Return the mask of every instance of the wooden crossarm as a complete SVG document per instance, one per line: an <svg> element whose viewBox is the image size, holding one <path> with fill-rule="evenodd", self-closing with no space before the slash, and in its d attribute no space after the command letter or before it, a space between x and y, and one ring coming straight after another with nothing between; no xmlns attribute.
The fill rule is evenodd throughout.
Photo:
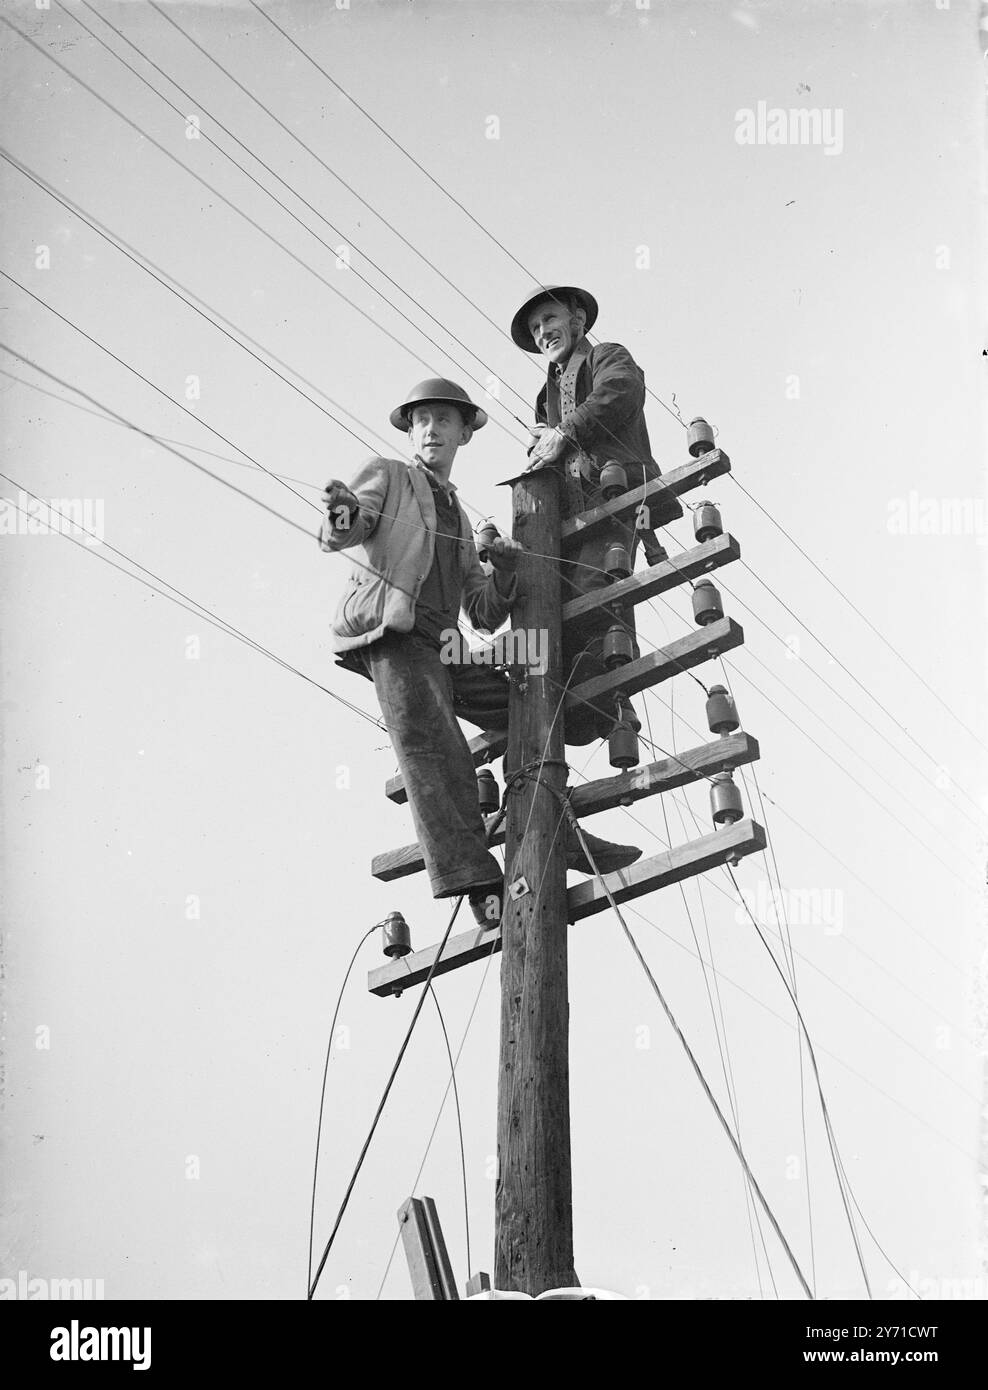
<svg viewBox="0 0 988 1390"><path fill-rule="evenodd" d="M740 558L740 545L731 535L722 535L630 576L565 603L562 610L563 626L568 622L604 606L638 604Z"/></svg>
<svg viewBox="0 0 988 1390"><path fill-rule="evenodd" d="M751 819L743 819L697 840L638 862L629 868L606 876L606 884L619 904L720 866L731 856L743 857L766 848L765 831ZM380 996L399 995L406 989L425 981L436 955L437 946L432 946L368 973L368 990ZM500 927L487 931L478 928L449 939L434 974L440 975L500 951L502 944ZM598 880L592 879L567 891L568 922L574 923L609 908L609 901Z"/></svg>
<svg viewBox="0 0 988 1390"><path fill-rule="evenodd" d="M666 758L627 771L615 776L591 781L573 790L571 804L578 818L632 803L658 793L669 791L758 760L760 756L759 743L753 736L740 732L685 751L676 756Z"/></svg>
<svg viewBox="0 0 988 1390"><path fill-rule="evenodd" d="M712 479L730 471L730 459L722 450L714 450L641 486L621 494L617 498L564 521L561 526L561 547L564 555L606 522L616 517L626 519L630 513L636 513L643 502L649 507L649 529L664 525L682 516L682 508L676 499L679 495L705 485Z"/></svg>
<svg viewBox="0 0 988 1390"><path fill-rule="evenodd" d="M436 955L437 945L412 953L397 961L368 973L368 990L380 996L400 995L404 989L425 981ZM434 978L501 950L501 928L486 930L477 927L470 931L450 938L434 973Z"/></svg>
<svg viewBox="0 0 988 1390"><path fill-rule="evenodd" d="M684 751L677 756L654 761L618 775L592 781L573 789L571 803L577 816L581 818L634 802L758 760L760 753L757 740L744 732L739 733ZM374 877L385 882L393 881L424 870L424 860L419 844L413 843L374 856L371 870ZM506 833L503 824L490 839L491 846L504 844Z"/></svg>
<svg viewBox="0 0 988 1390"><path fill-rule="evenodd" d="M720 866L732 855L741 857L761 851L766 845L765 831L751 819L743 819L699 839L636 863L625 869L606 875L605 882L616 902L620 904ZM601 883L595 878L569 890L567 896L569 920L572 924L611 906Z"/></svg>
<svg viewBox="0 0 988 1390"><path fill-rule="evenodd" d="M743 629L731 619L723 618L639 659L572 688L567 697L566 710L575 710L584 703L605 710L618 690L630 696L743 644L744 638Z"/></svg>

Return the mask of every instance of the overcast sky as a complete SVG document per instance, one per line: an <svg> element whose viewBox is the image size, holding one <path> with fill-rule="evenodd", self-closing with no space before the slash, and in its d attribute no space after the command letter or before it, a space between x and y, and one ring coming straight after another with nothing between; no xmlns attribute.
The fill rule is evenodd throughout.
<svg viewBox="0 0 988 1390"><path fill-rule="evenodd" d="M2 341L69 386L2 352L3 496L77 499L106 544L79 546L55 534L3 534L5 1235L0 1276L102 1278L107 1298L304 1298L312 1163L323 1056L341 976L362 933L394 908L408 917L416 949L440 940L448 916L420 876L382 885L370 876L371 854L412 840L410 813L383 798L395 765L386 734L297 673L377 717L371 685L334 667L327 632L347 566L315 545L318 490L378 451L404 451L387 414L420 377L450 374L490 411L491 423L456 459L453 478L474 516L510 520L502 480L517 471L541 371L505 334L535 280L585 285L600 301L599 338L626 344L647 373L652 451L665 471L687 461L682 419L704 414L732 460L733 477L709 488L744 556L717 580L747 642L726 660L744 728L761 742L761 760L739 786L774 847L807 1020L876 1296L987 1291L982 1257L985 958L985 474L976 380L983 344L980 186L985 87L974 0L816 3L397 3L272 3L270 14L369 114L364 114L248 4L165 5L200 50L147 3L7 3L1 35L4 150L260 354L260 363L8 162L1 163L4 279ZM571 1074L576 1267L583 1283L649 1298L792 1298L799 1286L766 1222L752 1232L738 1163L613 917L601 913L570 930ZM747 1156L806 1274L826 1298L865 1296L811 1077L785 990L723 870L634 903L627 917L724 1110L731 1076ZM431 1003L422 1016L321 1281L319 1298L410 1297L394 1214L411 1192L449 1077L443 1034ZM384 961L372 936L346 989L330 1066L315 1237L322 1249L416 999L369 996L365 971ZM455 1052L480 993L459 1066L473 1269L491 1270L499 1001L497 961L451 973L436 985ZM589 828L654 853L711 829L706 785L595 818ZM458 1280L467 1278L460 1152L450 1099L416 1190L436 1198ZM656 746L679 751L708 741L701 689L685 675L634 701ZM290 664L293 672L109 567L111 544ZM637 610L645 649L692 630L687 590ZM743 860L737 878L781 959L765 857ZM70 386L178 448L247 497L110 419ZM789 108L807 110L819 143L789 143ZM606 752L575 749L573 768L607 776ZM692 545L688 515L672 533Z"/></svg>

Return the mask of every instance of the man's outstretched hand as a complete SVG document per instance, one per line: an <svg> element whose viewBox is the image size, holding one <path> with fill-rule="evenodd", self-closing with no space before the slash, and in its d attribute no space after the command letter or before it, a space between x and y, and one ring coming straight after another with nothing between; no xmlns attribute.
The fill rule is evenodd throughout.
<svg viewBox="0 0 988 1390"><path fill-rule="evenodd" d="M486 547L489 561L498 572L511 573L517 569L518 560L523 551L520 543L508 537L499 536Z"/></svg>
<svg viewBox="0 0 988 1390"><path fill-rule="evenodd" d="M346 485L339 480L331 479L322 493L321 501L326 512L327 523L330 528L340 531L349 530L359 512L359 501Z"/></svg>

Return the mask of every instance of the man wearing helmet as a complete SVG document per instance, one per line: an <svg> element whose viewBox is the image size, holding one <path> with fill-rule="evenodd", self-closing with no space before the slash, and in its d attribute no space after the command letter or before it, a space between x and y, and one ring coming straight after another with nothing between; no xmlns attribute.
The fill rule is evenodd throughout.
<svg viewBox="0 0 988 1390"><path fill-rule="evenodd" d="M472 758L457 719L462 717L486 729L507 728L508 684L504 673L485 665L443 660L444 636L457 629L461 607L472 627L491 633L507 620L517 593L516 567L521 546L501 536L487 546L492 572L488 577L480 567L471 527L449 481L456 453L488 419L457 384L438 378L419 383L390 414L391 424L409 437L415 463L375 457L364 463L349 486L331 479L322 495L326 513L319 539L324 552L362 546L366 560L355 560L332 625L333 643L341 664L372 678L406 787L409 803L435 898L468 895L477 921L490 927L500 915L502 872L486 845ZM610 868L633 861L640 853L590 838ZM591 872L574 836L570 866Z"/></svg>
<svg viewBox="0 0 988 1390"><path fill-rule="evenodd" d="M539 286L515 313L510 330L514 342L525 351L547 358L547 379L537 399L530 460L533 468L550 466L562 471L565 479L564 517L603 502L599 476L605 464L612 461L624 468L629 491L661 475L652 457L644 413L645 389L644 374L625 347L614 343L590 344L586 336L599 314L597 302L589 292L576 286ZM562 565L562 602L608 585L603 563L607 548L619 542L632 557L643 532L616 520L589 537ZM590 679L602 670L602 636L615 617L602 608L592 616L568 625L564 635L564 658L568 669L575 660L582 662L576 681ZM585 743L607 732L612 716L587 710L582 718L569 719L566 742ZM663 558L664 553L648 530L649 560ZM638 725L630 706L624 704L621 713ZM634 639L633 609L624 619Z"/></svg>

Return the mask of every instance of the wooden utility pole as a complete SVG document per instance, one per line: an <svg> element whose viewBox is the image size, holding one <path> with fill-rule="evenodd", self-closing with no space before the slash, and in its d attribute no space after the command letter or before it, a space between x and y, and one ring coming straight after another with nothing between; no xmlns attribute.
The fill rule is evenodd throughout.
<svg viewBox="0 0 988 1390"><path fill-rule="evenodd" d="M506 831L487 821L492 844L505 842L506 898L501 926L473 928L448 938L442 952L434 945L369 972L368 989L379 997L395 997L432 978L503 952L497 1139L498 1175L495 1202L495 1289L537 1296L548 1289L574 1286L569 1098L567 936L569 928L592 915L765 849L765 832L744 814L730 772L759 758L758 741L740 730L736 711L708 698L707 715L714 741L574 789L573 812L586 817L703 780L711 783L714 831L606 875L606 886L595 878L566 890L566 829L560 798L565 788L565 717L588 705L598 708L677 677L744 643L743 630L724 613L709 573L740 558L740 547L713 517L694 514L697 545L670 559L655 542L646 570L561 604L560 568L543 557L564 558L616 520L645 529L682 517L677 497L730 472L730 459L720 450L690 447L689 463L582 512L569 479L548 468L513 479L514 536L525 548L519 564L519 594L511 624L546 661L543 673L516 664L510 698L509 735L489 730L468 743L476 766L505 754ZM562 636L565 627L599 611L613 614L688 583L693 585L696 630L658 650L570 686L563 699ZM372 874L389 882L424 871L423 849L415 843L374 855ZM396 775L386 783L385 796L400 805L408 798L402 777Z"/></svg>
<svg viewBox="0 0 988 1390"><path fill-rule="evenodd" d="M576 1285L573 1254L569 1090L569 1019L567 955L566 831L560 799L566 785L564 726L560 698L563 688L559 566L537 557L560 556L561 478L555 469L544 469L524 476L513 486L514 536L524 547L519 576L521 597L512 614L512 624L546 657L544 675L528 668L511 689L506 776L531 764L536 781L525 776L508 795L506 864L511 866L502 921L501 1020L497 1131L498 1172L495 1203L495 1288L537 1295L549 1288Z"/></svg>

